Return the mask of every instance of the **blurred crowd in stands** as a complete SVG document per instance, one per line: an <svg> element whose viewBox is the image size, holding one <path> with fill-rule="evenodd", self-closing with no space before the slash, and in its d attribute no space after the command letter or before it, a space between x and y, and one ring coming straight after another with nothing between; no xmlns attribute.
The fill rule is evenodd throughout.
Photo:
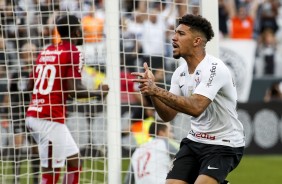
<svg viewBox="0 0 282 184"><path fill-rule="evenodd" d="M173 34L178 18L187 13L201 14L200 0L121 0L120 5L120 55L121 77L121 99L123 111L123 118L132 120L129 125L125 121L123 127L124 132L139 132L145 130L139 123L148 122L147 129L150 123L157 119L149 99L141 95L134 84L129 80L133 78L130 73L142 69L142 65L145 60L154 72L159 85L165 88L169 88L169 75L179 64L172 59L171 35ZM93 82L95 86L105 78L101 76L101 72L105 72L106 52L105 40L107 36L105 28L105 0L0 0L1 25L0 30L0 78L1 91L6 90L2 87L7 85L7 80L11 77L13 72L19 72L24 62L21 62L20 53L25 52L34 56L49 44L56 44L61 42L54 23L57 17L67 13L76 14L81 20L84 38L84 44L81 48L85 55L86 75L101 77ZM282 57L278 57L282 52L282 7L281 0L218 0L220 39L245 39L254 40L257 44L255 58L254 76L269 77L276 76L282 72L275 70L277 63L282 63ZM275 99L282 99L281 82L275 87L277 91ZM138 145L147 140L143 137L138 139L139 134L135 134L135 141ZM270 101L272 94L269 89L266 93L265 101ZM26 43L31 44L32 51L24 48Z"/></svg>

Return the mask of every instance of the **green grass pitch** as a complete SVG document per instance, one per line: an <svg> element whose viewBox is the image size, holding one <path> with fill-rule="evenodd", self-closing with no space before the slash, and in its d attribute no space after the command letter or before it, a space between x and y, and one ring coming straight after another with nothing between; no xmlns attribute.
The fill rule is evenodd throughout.
<svg viewBox="0 0 282 184"><path fill-rule="evenodd" d="M282 184L282 155L261 156L249 155L245 155L242 160L239 166L233 171L229 175L227 179L232 184ZM80 183L83 183L107 184L107 168L104 158L88 158L84 160L83 172L81 176L84 180ZM11 162L0 161L0 183L13 183L12 177ZM30 167L26 161L23 161L21 168L21 178L20 180L21 184L33 184L32 180L30 176L28 176L28 172L30 172ZM122 178L124 178L125 173L127 169L129 163L129 159L123 159L122 164ZM61 180L63 177L61 174Z"/></svg>
<svg viewBox="0 0 282 184"><path fill-rule="evenodd" d="M229 180L231 184L282 184L282 155L260 156L249 155L245 155L242 159L242 160L240 164L235 170L231 172L227 178L227 180Z"/></svg>

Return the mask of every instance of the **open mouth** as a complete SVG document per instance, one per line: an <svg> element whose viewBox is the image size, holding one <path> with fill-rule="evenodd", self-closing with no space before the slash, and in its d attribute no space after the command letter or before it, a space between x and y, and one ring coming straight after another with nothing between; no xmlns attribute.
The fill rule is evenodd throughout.
<svg viewBox="0 0 282 184"><path fill-rule="evenodd" d="M178 45L177 44L173 42L172 44L173 48L178 48Z"/></svg>

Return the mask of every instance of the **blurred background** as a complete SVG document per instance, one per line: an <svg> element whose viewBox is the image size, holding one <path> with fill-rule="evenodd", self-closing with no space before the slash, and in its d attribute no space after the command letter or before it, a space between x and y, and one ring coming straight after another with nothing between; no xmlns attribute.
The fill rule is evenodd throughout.
<svg viewBox="0 0 282 184"><path fill-rule="evenodd" d="M244 126L246 135L246 156L240 166L231 176L231 183L245 184L262 183L276 184L281 183L281 178L278 173L281 169L282 163L282 56L282 0L217 0L218 8L207 19L216 19L217 23L213 28L217 34L216 38L218 43L218 55L227 65L231 71L237 86L238 96L238 115ZM1 123L0 148L1 152L0 181L4 183L15 183L15 176L19 183L33 183L35 175L27 169L32 156L29 152L32 146L24 134L16 145L13 124L15 116L24 121L24 111L20 111L17 115L9 113L9 108L16 107L26 108L29 103L21 96L31 93L26 90L26 83L29 77L23 74L30 71L31 67L40 51L51 44L58 44L60 39L55 26L55 21L58 16L66 14L74 14L80 18L85 43L79 48L84 57L83 81L89 90L95 89L99 84L108 82L107 72L109 64L107 52L107 42L109 25L106 14L106 0L0 0L0 117ZM140 94L136 85L132 81L131 72L143 71L143 62L147 61L156 77L157 85L169 90L172 72L184 61L172 59L171 37L177 25L177 19L187 13L203 15L202 6L204 0L119 0L118 4L119 8L119 54L118 58L110 58L113 66L118 65L119 85L119 91L114 91L119 99L121 145L121 156L123 168L121 175L125 174L130 157L135 148L149 140L148 128L152 122L158 121L158 117L149 99ZM83 183L107 183L107 169L108 139L116 139L109 135L108 126L115 123L107 121L107 102L96 99L84 99L77 101L68 100L68 115L67 124L71 131L81 150L82 156L86 159L82 178ZM188 134L190 123L190 117L180 114L171 122L172 128L173 140L177 143ZM15 165L20 165L20 175L16 176ZM21 148L20 153L14 152L16 146ZM270 169L264 165L275 167Z"/></svg>

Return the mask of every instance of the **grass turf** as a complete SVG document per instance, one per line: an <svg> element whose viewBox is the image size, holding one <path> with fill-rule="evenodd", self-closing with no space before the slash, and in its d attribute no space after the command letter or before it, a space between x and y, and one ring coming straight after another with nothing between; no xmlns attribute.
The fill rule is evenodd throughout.
<svg viewBox="0 0 282 184"><path fill-rule="evenodd" d="M231 172L227 178L227 180L229 180L231 184L281 184L282 182L281 171L282 173L282 155L269 155L265 156L245 155L242 159L241 163L240 164L235 170Z"/></svg>
<svg viewBox="0 0 282 184"><path fill-rule="evenodd" d="M282 172L282 155L254 156L256 155L245 155L242 160L239 166L235 170L231 172L227 178L231 184L282 184L281 170ZM87 158L84 162L83 171L81 177L82 180L81 183L107 184L107 167L104 158ZM13 162L0 161L0 183L13 183L12 176L12 170L11 163ZM28 162L24 161L21 165L21 175L20 180L21 184L33 184L31 177L27 174L32 171L29 165L28 167ZM122 164L122 178L124 178L125 173L127 169L129 163L129 159L123 159ZM61 180L63 177L61 174Z"/></svg>

